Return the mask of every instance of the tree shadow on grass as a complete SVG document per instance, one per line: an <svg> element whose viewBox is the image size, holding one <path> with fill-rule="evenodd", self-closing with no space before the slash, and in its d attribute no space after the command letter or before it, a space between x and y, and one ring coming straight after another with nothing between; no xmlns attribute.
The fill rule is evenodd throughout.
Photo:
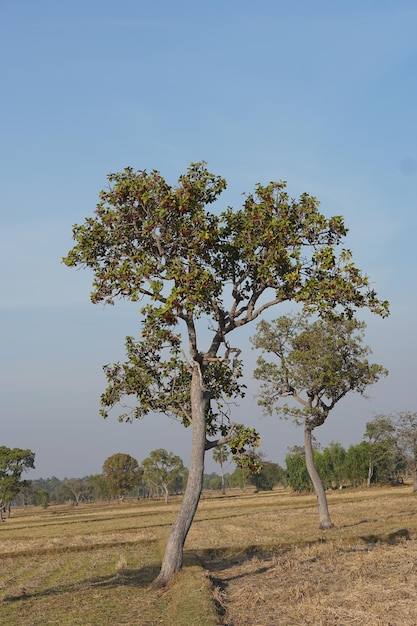
<svg viewBox="0 0 417 626"><path fill-rule="evenodd" d="M388 534L373 534L359 537L367 544L379 544L384 543L390 545L396 545L405 541L411 540L409 529L403 528Z"/></svg>
<svg viewBox="0 0 417 626"><path fill-rule="evenodd" d="M290 550L292 547L276 548L264 547L256 545L254 546L248 546L236 554L231 553L230 547L224 548L201 550L197 551L197 557L199 562L208 572L223 573L230 569L232 570L251 561L260 560L259 567L255 573L264 573L274 566L274 558L278 555L282 555ZM222 578L220 586L219 581L216 577L211 577L214 583L218 586L225 587L225 581L230 581L244 577L247 574L236 574L238 575ZM270 560L270 564L264 564L269 562Z"/></svg>
<svg viewBox="0 0 417 626"><path fill-rule="evenodd" d="M103 589L109 589L121 587L125 587L148 588L159 573L160 565L156 563L132 570L128 569L122 569L110 575L93 577L79 581L75 583L60 585L39 591L28 592L24 591L18 594L4 597L2 602L15 602L30 599L39 598L67 593L74 593L81 591Z"/></svg>

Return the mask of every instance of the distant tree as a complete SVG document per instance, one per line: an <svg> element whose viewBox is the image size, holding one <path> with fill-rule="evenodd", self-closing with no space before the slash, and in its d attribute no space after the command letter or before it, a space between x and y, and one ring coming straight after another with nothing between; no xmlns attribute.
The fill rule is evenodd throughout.
<svg viewBox="0 0 417 626"><path fill-rule="evenodd" d="M108 487L106 480L103 474L94 474L89 477L90 483L92 487L92 491L94 499L97 500L104 499L108 498L109 494Z"/></svg>
<svg viewBox="0 0 417 626"><path fill-rule="evenodd" d="M288 486L294 491L299 493L305 491L310 491L312 487L311 479L308 472L306 464L304 447L294 446L288 450L288 452L285 458L286 470L286 478Z"/></svg>
<svg viewBox="0 0 417 626"><path fill-rule="evenodd" d="M14 448L12 449L5 446L0 446L0 521L3 521L3 511L7 506L10 514L10 504L19 493L25 481L21 479L22 473L30 468L34 468L35 455L31 450L27 449Z"/></svg>
<svg viewBox="0 0 417 626"><path fill-rule="evenodd" d="M370 455L369 452L369 444L364 441L356 445L350 445L346 452L344 461L345 473L350 485L354 487L360 486L366 483L368 474L369 460Z"/></svg>
<svg viewBox="0 0 417 626"><path fill-rule="evenodd" d="M405 411L401 411L391 414L391 416L395 428L397 443L405 461L407 469L411 474L413 481L413 491L417 493L417 412Z"/></svg>
<svg viewBox="0 0 417 626"><path fill-rule="evenodd" d="M45 509L48 507L49 501L49 494L47 490L43 489L38 492L38 502L37 502L41 507Z"/></svg>
<svg viewBox="0 0 417 626"><path fill-rule="evenodd" d="M212 455L214 461L220 465L221 481L221 489L223 496L225 493L225 486L224 471L225 465L229 458L230 453L226 445L222 445L215 448Z"/></svg>
<svg viewBox="0 0 417 626"><path fill-rule="evenodd" d="M75 506L78 506L81 501L88 501L91 497L93 490L92 485L88 476L83 478L66 478L62 481L61 488L62 492L64 496L69 496L73 501Z"/></svg>
<svg viewBox="0 0 417 626"><path fill-rule="evenodd" d="M128 421L152 413L163 413L177 418L193 429L192 450L187 487L167 544L161 570L154 584L162 587L182 565L184 543L196 512L202 489L205 451L228 441L239 451L258 437L252 429L236 428L225 411L228 402L242 396L240 349L229 341L232 332L254 321L268 308L292 299L321 312L339 306L350 312L357 307L368 307L377 314L387 315L387 303L379 301L367 278L353 265L349 251L336 249L347 233L342 216L326 218L319 212L317 199L304 193L297 201L289 198L283 182L272 182L265 186L257 184L254 194L248 194L241 209L209 210L226 187L225 179L210 173L204 162L191 164L176 186L169 186L159 172L134 171L131 167L109 176L109 188L102 192L94 215L72 229L76 245L63 260L67 265L87 267L94 272L92 301L113 304L117 297L140 303L143 318L141 339L126 338L127 362L105 366L109 386L102 397L103 416L121 401L134 406L119 418ZM239 458L249 465L254 462L241 454ZM181 327L185 332L184 342L179 333Z"/></svg>
<svg viewBox="0 0 417 626"><path fill-rule="evenodd" d="M400 453L397 442L395 426L391 415L377 414L372 421L366 423L366 428L364 437L368 452L368 465L367 486L370 487L372 482L384 482L393 477L397 476L401 463Z"/></svg>
<svg viewBox="0 0 417 626"><path fill-rule="evenodd" d="M215 474L214 474L208 483L208 489L213 490L221 490L222 488L222 479L219 475Z"/></svg>
<svg viewBox="0 0 417 626"><path fill-rule="evenodd" d="M137 460L128 454L122 453L116 453L105 460L103 467L103 475L107 486L108 492L110 497L123 497L133 490L138 484L142 474L142 471Z"/></svg>
<svg viewBox="0 0 417 626"><path fill-rule="evenodd" d="M347 476L345 463L346 455L346 451L340 443L332 441L329 445L324 448L321 454L322 473L319 472L325 484L334 488L339 488L347 482Z"/></svg>
<svg viewBox="0 0 417 626"><path fill-rule="evenodd" d="M250 479L252 484L260 491L272 491L275 486L285 481L285 473L283 469L279 464L264 460L262 460L262 468L259 472L252 474Z"/></svg>
<svg viewBox="0 0 417 626"><path fill-rule="evenodd" d="M166 504L168 501L170 489L179 479L181 480L186 468L184 467L182 459L171 452L168 452L164 449L158 449L151 452L149 456L142 462L143 476L144 482L163 492Z"/></svg>
<svg viewBox="0 0 417 626"><path fill-rule="evenodd" d="M271 362L259 356L254 376L262 382L259 403L267 414L275 410L280 417L291 418L298 424L303 425L306 465L318 499L319 528L328 529L333 526L330 518L325 490L314 463L312 440L312 432L325 422L329 414L338 402L350 392L364 393L366 388L388 372L380 365L368 363L367 357L371 352L369 347L362 344L365 324L349 317L335 316L311 322L306 315L284 315L273 322L261 321L252 340L254 347L274 356L275 360ZM290 398L299 404L285 402L280 404L283 398Z"/></svg>
<svg viewBox="0 0 417 626"><path fill-rule="evenodd" d="M246 490L247 485L249 481L250 475L251 475L247 468L240 467L236 467L236 469L229 475L228 479L228 483L231 488L235 488L237 487L241 489Z"/></svg>

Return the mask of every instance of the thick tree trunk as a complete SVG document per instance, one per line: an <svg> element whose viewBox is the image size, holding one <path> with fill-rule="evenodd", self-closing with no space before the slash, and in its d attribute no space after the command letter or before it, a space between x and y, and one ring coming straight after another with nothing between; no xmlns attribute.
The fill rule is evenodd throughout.
<svg viewBox="0 0 417 626"><path fill-rule="evenodd" d="M319 528L324 530L332 528L333 524L330 518L325 490L321 480L314 464L312 441L312 434L310 429L306 428L304 430L304 441L307 469L317 496L318 504Z"/></svg>
<svg viewBox="0 0 417 626"><path fill-rule="evenodd" d="M200 498L203 482L206 430L205 419L207 399L201 384L199 368L195 366L193 371L191 387L192 427L192 448L187 485L177 517L174 523L167 543L160 573L153 583L154 587L166 586L173 574L181 569L183 561L183 549L186 538L196 512Z"/></svg>

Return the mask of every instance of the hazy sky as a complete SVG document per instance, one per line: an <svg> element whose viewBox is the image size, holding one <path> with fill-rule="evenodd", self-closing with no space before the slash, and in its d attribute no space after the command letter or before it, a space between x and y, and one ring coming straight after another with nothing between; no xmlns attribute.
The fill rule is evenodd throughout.
<svg viewBox="0 0 417 626"><path fill-rule="evenodd" d="M305 191L319 198L325 215L343 214L350 230L347 241L357 265L369 275L380 296L391 301L391 317L385 321L366 314L367 342L372 346L375 360L389 368L390 376L370 390L369 400L354 396L343 401L316 434L324 445L335 439L347 445L361 441L366 422L377 412L417 409L416 340L417 112L417 4L413 1L259 0L164 1L108 0L0 0L1 117L0 140L1 221L0 258L1 371L0 446L31 448L36 454L36 468L27 477L80 476L100 472L105 459L115 452L127 452L140 461L159 446L179 454L188 465L190 436L179 424L157 415L129 425L102 419L98 414L100 394L106 385L101 365L124 359L124 336L140 334L140 319L137 306L123 302L107 308L89 303L91 274L62 266L61 259L72 245L71 226L92 214L108 173L130 166L136 169L158 169L172 185L192 161L207 160L211 171L229 180L222 206L242 204L242 192L252 190L256 182L286 179L291 196ZM302 431L275 418L260 419L251 375L256 357L242 336L249 393L232 417L259 429L268 458L282 463L288 446L302 443ZM208 470L215 469L209 452ZM277 307L270 318L285 312Z"/></svg>

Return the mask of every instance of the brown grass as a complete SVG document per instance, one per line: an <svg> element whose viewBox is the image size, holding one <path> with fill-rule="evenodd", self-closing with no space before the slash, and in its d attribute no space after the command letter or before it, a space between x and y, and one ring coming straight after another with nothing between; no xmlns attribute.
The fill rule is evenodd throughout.
<svg viewBox="0 0 417 626"><path fill-rule="evenodd" d="M203 497L186 544L184 569L165 592L157 592L150 587L158 571L168 532L178 507L178 500L166 505L161 502L138 502L119 505L85 505L78 507L51 507L45 511L37 509L15 510L12 518L0 526L0 623L22 626L53 625L66 626L116 624L179 626L284 626L288 625L339 626L415 626L417 619L417 499L409 487L336 492L329 495L330 511L336 528L319 532L315 496L294 496L283 490L262 494L231 492L224 497Z"/></svg>
<svg viewBox="0 0 417 626"><path fill-rule="evenodd" d="M220 517L215 523L221 539L213 540L206 527L208 520L197 523L193 529L192 540L215 585L214 598L223 611L223 623L232 626L293 626L297 625L328 626L415 626L417 622L417 499L408 488L332 494L329 499L332 516L336 526L332 531L319 531L315 500L312 496L289 496L285 493L248 497L245 508L227 508L223 521Z"/></svg>

